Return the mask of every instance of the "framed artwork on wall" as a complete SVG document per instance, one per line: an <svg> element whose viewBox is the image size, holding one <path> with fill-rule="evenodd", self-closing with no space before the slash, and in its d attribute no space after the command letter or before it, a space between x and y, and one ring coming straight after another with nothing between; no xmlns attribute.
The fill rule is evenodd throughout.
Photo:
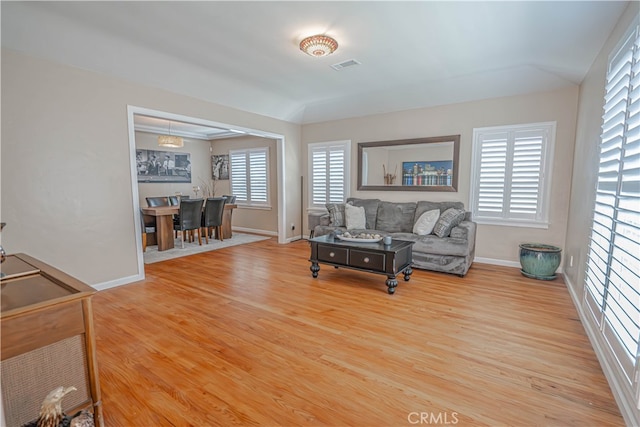
<svg viewBox="0 0 640 427"><path fill-rule="evenodd" d="M223 155L212 155L212 180L229 180L229 157L228 153Z"/></svg>
<svg viewBox="0 0 640 427"><path fill-rule="evenodd" d="M183 153L143 149L136 149L137 179L139 183L191 183L191 165L189 153Z"/></svg>
<svg viewBox="0 0 640 427"><path fill-rule="evenodd" d="M405 186L452 186L453 161L412 161L412 162L402 162L402 185Z"/></svg>

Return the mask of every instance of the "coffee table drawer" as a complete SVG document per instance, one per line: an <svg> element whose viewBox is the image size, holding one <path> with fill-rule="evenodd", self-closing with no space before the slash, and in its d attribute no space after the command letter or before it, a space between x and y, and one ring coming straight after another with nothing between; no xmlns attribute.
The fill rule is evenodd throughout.
<svg viewBox="0 0 640 427"><path fill-rule="evenodd" d="M349 250L345 248L340 248L332 246L318 245L318 261L322 261L326 262L342 264L347 265L349 256Z"/></svg>
<svg viewBox="0 0 640 427"><path fill-rule="evenodd" d="M383 253L371 252L355 250L351 250L350 263L351 266L373 270L384 271L385 265L385 254Z"/></svg>

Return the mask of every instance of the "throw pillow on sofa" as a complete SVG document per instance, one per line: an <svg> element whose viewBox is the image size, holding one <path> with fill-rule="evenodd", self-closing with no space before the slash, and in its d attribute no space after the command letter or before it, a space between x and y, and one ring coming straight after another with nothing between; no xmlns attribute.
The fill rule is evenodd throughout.
<svg viewBox="0 0 640 427"><path fill-rule="evenodd" d="M423 213L418 219L414 225L413 230L413 234L424 235L428 235L432 233L434 227L440 216L440 209L435 209Z"/></svg>
<svg viewBox="0 0 640 427"><path fill-rule="evenodd" d="M376 228L376 223L378 207L381 199L363 199L351 197L347 199L347 203L357 207L361 206L365 208L366 225L366 229L372 230Z"/></svg>
<svg viewBox="0 0 640 427"><path fill-rule="evenodd" d="M434 234L441 238L446 237L450 235L452 229L463 221L467 213L463 210L451 208L444 211L436 223L433 230L433 234Z"/></svg>
<svg viewBox="0 0 640 427"><path fill-rule="evenodd" d="M366 220L365 211L364 207L357 207L350 204L345 204L345 221L347 229L365 229L366 225Z"/></svg>
<svg viewBox="0 0 640 427"><path fill-rule="evenodd" d="M338 227L343 227L346 225L345 220L345 204L340 204L331 203L325 205L330 215L330 225Z"/></svg>

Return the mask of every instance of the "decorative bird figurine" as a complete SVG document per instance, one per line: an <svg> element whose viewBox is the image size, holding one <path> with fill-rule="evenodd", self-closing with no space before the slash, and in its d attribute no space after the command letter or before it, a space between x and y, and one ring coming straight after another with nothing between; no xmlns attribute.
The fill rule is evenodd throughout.
<svg viewBox="0 0 640 427"><path fill-rule="evenodd" d="M94 422L92 414L86 411L80 411L71 417L63 413L61 401L64 396L69 393L77 390L74 386L66 388L60 386L50 392L44 400L41 407L39 416L37 420L23 425L23 427L94 427Z"/></svg>

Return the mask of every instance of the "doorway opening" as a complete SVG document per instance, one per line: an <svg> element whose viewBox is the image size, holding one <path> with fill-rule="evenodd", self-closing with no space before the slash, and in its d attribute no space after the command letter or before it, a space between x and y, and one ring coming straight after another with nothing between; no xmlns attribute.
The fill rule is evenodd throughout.
<svg viewBox="0 0 640 427"><path fill-rule="evenodd" d="M136 239L138 271L138 280L144 279L144 261L142 249L142 232L139 217L140 207L138 180L138 168L136 158L136 125L144 127L153 128L153 120L164 123L168 121L181 123L193 130L199 128L203 130L208 128L211 132L209 140L243 134L276 140L276 165L277 199L275 204L277 211L277 234L279 243L286 243L286 196L284 188L285 176L284 150L285 146L285 139L283 135L273 133L262 130L239 126L186 116L178 114L134 106L127 106L129 138L130 160L132 191L132 201ZM203 136L203 140L209 139Z"/></svg>

